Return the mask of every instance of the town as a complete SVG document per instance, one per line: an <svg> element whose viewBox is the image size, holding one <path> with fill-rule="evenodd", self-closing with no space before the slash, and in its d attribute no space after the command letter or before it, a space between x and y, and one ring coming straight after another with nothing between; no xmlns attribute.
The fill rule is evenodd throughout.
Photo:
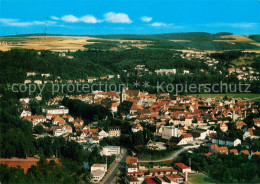
<svg viewBox="0 0 260 184"><path fill-rule="evenodd" d="M96 183L115 182L118 178L117 171L124 175L120 178L129 184L150 183L184 183L188 182L189 175L198 173L189 163L175 162L169 165L169 161L176 159L183 152L200 148L201 146L208 147L206 151L201 153L208 157L217 154L232 154L236 155L243 154L250 158L253 156L260 156L260 150L249 149L248 139L259 139L260 135L260 131L259 105L248 99L223 98L170 95L169 93L157 94L150 94L146 91L123 89L121 93L115 92L94 91L88 94L60 96L50 99L47 106L42 107L39 114L32 114L30 101L39 100L41 99L20 98L21 107L19 111L21 119L25 119L31 122L35 131L33 135L36 139L44 137L56 137L61 136L68 140L72 140L77 142L82 145L85 151L90 153L96 148L100 150L99 154L106 157L113 156L114 161L110 164L97 162L90 166L91 176L91 180ZM112 115L112 121L115 121L114 125L109 126L107 120L107 116L103 119L98 119L94 121L84 121L85 116L75 116L74 110L71 103L78 102L96 105L109 109ZM133 146L118 142L126 135L131 139L138 140ZM142 154L142 148L151 152L165 151L161 156L155 156L151 154ZM128 122L129 127L121 124L117 124L116 121ZM11 164L11 160L1 159L1 163Z"/></svg>

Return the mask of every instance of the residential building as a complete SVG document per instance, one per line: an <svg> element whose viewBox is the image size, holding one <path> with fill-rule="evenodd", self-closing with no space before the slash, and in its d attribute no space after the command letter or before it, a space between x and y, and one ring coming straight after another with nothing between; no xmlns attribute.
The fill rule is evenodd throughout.
<svg viewBox="0 0 260 184"><path fill-rule="evenodd" d="M120 153L120 146L107 146L103 147L103 155L108 156L115 155L119 155Z"/></svg>

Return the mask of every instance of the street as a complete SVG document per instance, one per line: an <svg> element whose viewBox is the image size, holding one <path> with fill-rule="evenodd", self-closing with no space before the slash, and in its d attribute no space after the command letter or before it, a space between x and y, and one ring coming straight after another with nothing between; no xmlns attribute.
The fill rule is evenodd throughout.
<svg viewBox="0 0 260 184"><path fill-rule="evenodd" d="M104 177L100 183L101 184L107 184L116 183L116 179L118 174L121 169L123 169L127 153L126 155L126 152L128 151L124 150L123 149L123 153L120 161L116 162L113 162L110 166L108 170L108 172Z"/></svg>

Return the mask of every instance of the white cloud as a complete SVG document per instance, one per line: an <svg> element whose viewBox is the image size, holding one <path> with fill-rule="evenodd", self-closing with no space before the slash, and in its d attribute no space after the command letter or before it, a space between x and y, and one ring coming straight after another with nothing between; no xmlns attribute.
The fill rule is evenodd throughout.
<svg viewBox="0 0 260 184"><path fill-rule="evenodd" d="M162 22L155 22L151 24L151 26L158 27L163 27L167 26L167 24Z"/></svg>
<svg viewBox="0 0 260 184"><path fill-rule="evenodd" d="M54 20L59 20L59 18L55 16L51 16L50 18Z"/></svg>
<svg viewBox="0 0 260 184"><path fill-rule="evenodd" d="M66 15L62 17L61 16L61 20L65 21L66 22L77 22L80 20L78 18L73 15Z"/></svg>
<svg viewBox="0 0 260 184"><path fill-rule="evenodd" d="M145 22L150 22L152 19L152 17L144 16L140 18L142 19L141 20Z"/></svg>
<svg viewBox="0 0 260 184"><path fill-rule="evenodd" d="M38 21L24 22L20 22L19 19L12 19L0 18L0 23L1 23L8 26L24 27L26 26L41 25L52 25L57 23L53 21Z"/></svg>
<svg viewBox="0 0 260 184"><path fill-rule="evenodd" d="M132 23L132 22L128 16L127 14L123 13L107 12L109 13L107 13L104 15L105 19L105 21L112 23Z"/></svg>
<svg viewBox="0 0 260 184"><path fill-rule="evenodd" d="M75 23L78 22L91 23L95 23L100 22L95 16L91 15L86 15L82 17L77 17L73 15L66 15L62 17L61 16L61 20L65 22Z"/></svg>
<svg viewBox="0 0 260 184"><path fill-rule="evenodd" d="M96 19L97 18L91 15L87 15L82 17L81 16L80 21L87 23L96 23L99 21Z"/></svg>

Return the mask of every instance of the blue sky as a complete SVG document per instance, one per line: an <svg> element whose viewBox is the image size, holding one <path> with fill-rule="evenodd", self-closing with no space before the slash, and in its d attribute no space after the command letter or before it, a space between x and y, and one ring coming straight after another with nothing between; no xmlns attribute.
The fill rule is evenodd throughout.
<svg viewBox="0 0 260 184"><path fill-rule="evenodd" d="M29 33L43 33L46 27L47 33L56 34L94 35L97 34L148 34L161 33L184 32L209 32L213 33L220 32L231 32L235 34L260 34L260 0L0 0L0 35L26 34Z"/></svg>

